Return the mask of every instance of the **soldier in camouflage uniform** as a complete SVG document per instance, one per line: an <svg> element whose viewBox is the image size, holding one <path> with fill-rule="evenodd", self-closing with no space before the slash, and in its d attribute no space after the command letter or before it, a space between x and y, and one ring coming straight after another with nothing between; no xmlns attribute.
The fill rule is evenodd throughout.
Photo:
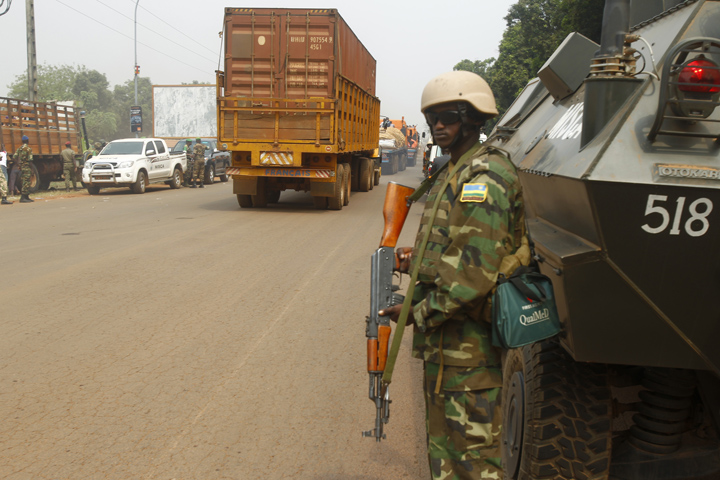
<svg viewBox="0 0 720 480"><path fill-rule="evenodd" d="M487 83L475 73L455 71L433 78L422 92L422 108L436 144L451 153L450 161L429 192L414 249L398 249L398 257L406 270L410 260L419 273L408 323L414 324L413 356L424 361L424 384L429 463L433 479L502 479L500 440L501 428L501 352L492 346L488 301L495 286L499 270L506 271L529 261L529 250L525 242L524 211L521 188L515 168L503 151L479 144L479 133L486 120L497 115L494 97ZM396 319L400 312L401 304L380 312ZM422 257L418 257L420 246L429 228L429 239ZM432 219L437 200L437 215Z"/></svg>
<svg viewBox="0 0 720 480"><path fill-rule="evenodd" d="M73 190L77 190L76 183L76 175L75 177L76 168L75 153L71 146L71 142L65 142L65 149L60 153L63 160L63 173L66 191L69 192L70 188L70 184L72 182Z"/></svg>
<svg viewBox="0 0 720 480"><path fill-rule="evenodd" d="M200 138L197 138L193 150L194 162L192 183L190 188L196 188L196 180L199 188L204 188L204 172L205 158L204 156L205 148Z"/></svg>
<svg viewBox="0 0 720 480"><path fill-rule="evenodd" d="M20 165L22 186L20 203L28 203L35 201L29 198L30 181L32 173L30 162L33 162L32 150L29 144L29 138L23 134L22 139L22 144L16 151L14 157L14 161Z"/></svg>
<svg viewBox="0 0 720 480"><path fill-rule="evenodd" d="M188 186L192 177L193 173L193 169L194 163L193 161L194 157L192 151L192 139L186 139L186 143L183 149L186 155L187 167L184 175L184 179L183 186Z"/></svg>

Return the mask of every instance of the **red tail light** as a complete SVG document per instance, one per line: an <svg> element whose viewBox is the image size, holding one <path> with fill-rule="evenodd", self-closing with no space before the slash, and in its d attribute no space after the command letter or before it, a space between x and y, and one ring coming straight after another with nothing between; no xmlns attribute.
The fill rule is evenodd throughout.
<svg viewBox="0 0 720 480"><path fill-rule="evenodd" d="M720 92L720 71L715 63L711 61L703 59L700 59L689 62L680 73L678 79L679 84L678 89L685 92L710 93L716 93Z"/></svg>

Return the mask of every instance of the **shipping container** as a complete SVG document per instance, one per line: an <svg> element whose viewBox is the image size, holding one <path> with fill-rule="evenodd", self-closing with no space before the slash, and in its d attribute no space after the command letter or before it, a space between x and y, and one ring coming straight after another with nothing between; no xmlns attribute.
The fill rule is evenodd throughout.
<svg viewBox="0 0 720 480"><path fill-rule="evenodd" d="M5 147L9 155L13 155L22 143L22 136L27 136L33 153L32 173L30 184L31 194L39 189L47 189L51 181L60 180L63 172L63 162L60 154L65 147L65 142L70 142L76 152L82 152L79 118L77 110L72 106L62 105L57 103L37 102L8 98L0 98L0 141Z"/></svg>
<svg viewBox="0 0 720 480"><path fill-rule="evenodd" d="M350 190L369 191L379 180L379 159L372 157L378 142L380 101L375 95L376 62L336 10L249 8L226 8L224 28L225 70L217 72L218 123L218 139L232 154L232 166L227 172L233 176L234 191L241 207L263 207L278 200L281 190L307 191L312 195L317 208L339 210L348 203Z"/></svg>

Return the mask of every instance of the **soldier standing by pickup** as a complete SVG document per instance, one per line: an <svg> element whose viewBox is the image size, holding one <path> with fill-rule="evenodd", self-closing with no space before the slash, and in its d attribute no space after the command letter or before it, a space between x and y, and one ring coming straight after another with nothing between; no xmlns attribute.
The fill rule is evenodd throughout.
<svg viewBox="0 0 720 480"><path fill-rule="evenodd" d="M65 144L65 149L61 153L63 161L63 176L64 176L66 192L70 191L70 184L72 182L73 190L77 190L75 173L76 169L75 153L71 146L71 142L67 141Z"/></svg>
<svg viewBox="0 0 720 480"><path fill-rule="evenodd" d="M418 268L418 281L415 287L408 322L414 324L413 356L424 361L424 384L429 463L433 479L502 479L500 440L501 426L501 379L500 351L491 345L488 302L502 264L504 270L528 263L530 254L525 238L522 192L515 168L503 150L481 146L478 139L483 123L497 114L494 96L486 82L473 72L453 71L432 79L422 92L421 109L431 129L435 143L450 153L450 161L429 192L414 249L397 249L402 271L406 271L411 258L413 271ZM397 304L378 313L397 319L403 306Z"/></svg>
<svg viewBox="0 0 720 480"><path fill-rule="evenodd" d="M190 139L186 139L186 143L183 149L186 155L187 164L186 169L184 176L184 181L183 186L187 187L189 185L192 178L194 162L193 163L192 140Z"/></svg>
<svg viewBox="0 0 720 480"><path fill-rule="evenodd" d="M199 183L199 188L204 188L204 156L205 148L202 143L201 138L197 138L193 150L194 159L193 178L190 188L196 188L196 181L200 182Z"/></svg>
<svg viewBox="0 0 720 480"><path fill-rule="evenodd" d="M16 151L13 158L16 163L20 165L22 186L20 203L28 203L35 201L29 198L30 181L32 173L30 162L33 162L32 150L29 144L29 138L23 134L22 139L22 144Z"/></svg>

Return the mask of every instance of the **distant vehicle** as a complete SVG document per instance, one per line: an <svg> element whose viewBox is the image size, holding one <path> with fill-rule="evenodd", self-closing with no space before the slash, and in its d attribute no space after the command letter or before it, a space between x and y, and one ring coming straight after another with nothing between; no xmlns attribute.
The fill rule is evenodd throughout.
<svg viewBox="0 0 720 480"><path fill-rule="evenodd" d="M164 182L174 189L179 188L182 184L183 174L187 167L187 163L185 154L170 153L164 140L155 138L145 139L130 138L126 139L115 140L107 144L97 156L93 156L85 162L82 172L82 180L90 195L98 194L101 188L130 186L131 192L139 194L144 193L148 184Z"/></svg>
<svg viewBox="0 0 720 480"><path fill-rule="evenodd" d="M451 155L443 154L442 149L437 145L431 145L428 155L428 176L433 174L441 167L449 161Z"/></svg>
<svg viewBox="0 0 720 480"><path fill-rule="evenodd" d="M215 176L219 176L222 182L227 182L228 178L227 169L230 165L231 158L229 152L217 149L217 139L211 138L200 138L205 148L205 161L204 184L213 184ZM179 140L172 149L170 153L176 153L185 152L186 140ZM195 145L195 141L193 137L188 138L193 138L193 142L191 148Z"/></svg>

